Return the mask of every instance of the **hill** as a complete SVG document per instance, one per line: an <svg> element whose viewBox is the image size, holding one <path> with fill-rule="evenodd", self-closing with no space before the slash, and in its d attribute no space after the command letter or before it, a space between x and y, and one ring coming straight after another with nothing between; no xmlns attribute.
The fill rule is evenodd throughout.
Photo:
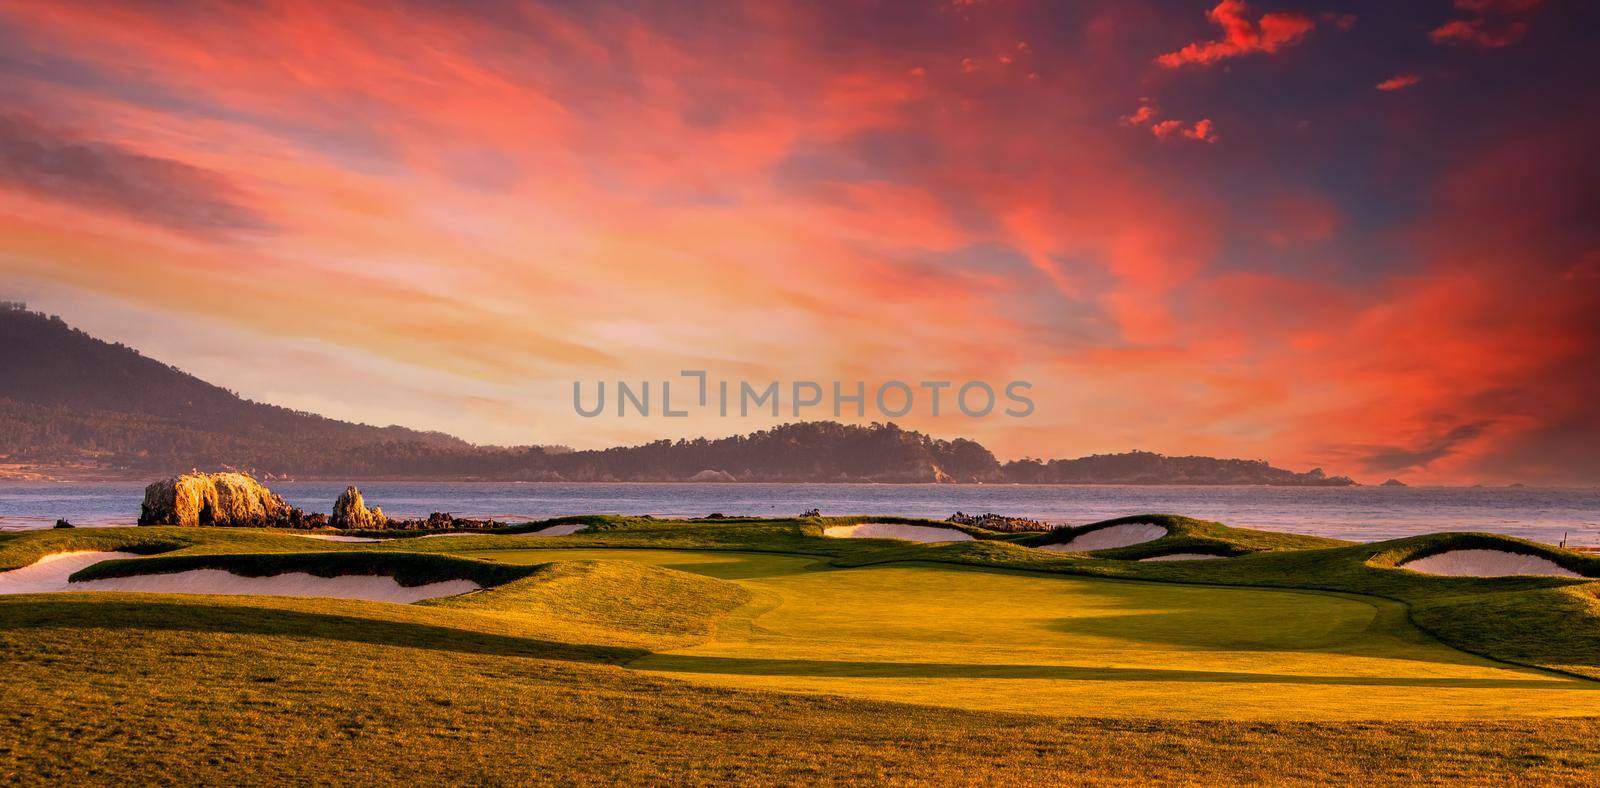
<svg viewBox="0 0 1600 788"><path fill-rule="evenodd" d="M249 400L117 343L107 343L52 317L7 302L0 309L0 465L32 467L45 474L86 467L140 477L181 472L194 468L247 470L261 475L361 479L398 478L597 482L710 480L760 482L1256 484L1293 485L1352 485L1350 479L1277 469L1261 461L1166 456L1143 452L1049 461L1023 460L1001 464L989 450L972 440L936 438L892 424L848 425L831 422L803 422L721 439L663 440L636 446L583 451L554 447L480 447L445 434L346 422Z"/></svg>
<svg viewBox="0 0 1600 788"><path fill-rule="evenodd" d="M12 459L56 464L98 459L116 466L182 467L227 465L268 469L279 463L296 464L305 452L337 453L380 445L413 446L420 450L457 452L474 448L469 443L442 433L351 423L245 399L123 345L99 340L55 317L29 311L18 303L0 305L0 454L10 454Z"/></svg>

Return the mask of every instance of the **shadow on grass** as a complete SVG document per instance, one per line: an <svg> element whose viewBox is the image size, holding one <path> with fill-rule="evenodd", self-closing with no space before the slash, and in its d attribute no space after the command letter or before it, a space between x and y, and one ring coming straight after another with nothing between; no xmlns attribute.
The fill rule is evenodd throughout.
<svg viewBox="0 0 1600 788"><path fill-rule="evenodd" d="M645 671L707 674L828 678L985 679L1045 679L1079 681L1135 682L1240 683L1483 689L1593 689L1600 692L1600 686L1574 679L1563 679L1544 676L1516 679L1372 676L1329 676L1213 671L1014 664L975 664L760 659L652 653L628 663L628 667Z"/></svg>
<svg viewBox="0 0 1600 788"><path fill-rule="evenodd" d="M727 551L660 549L637 547L605 548L579 546L570 548L555 547L531 549L505 548L450 550L450 555L515 565L529 565L554 561L575 560L606 560L631 561L726 580L761 579L798 575L827 568L827 559L814 556Z"/></svg>
<svg viewBox="0 0 1600 788"><path fill-rule="evenodd" d="M482 655L524 657L577 662L620 663L649 653L641 649L581 645L479 632L424 623L402 622L342 614L164 599L158 602L20 598L0 601L0 631L23 631L33 629L104 629L136 631L174 631L311 638Z"/></svg>

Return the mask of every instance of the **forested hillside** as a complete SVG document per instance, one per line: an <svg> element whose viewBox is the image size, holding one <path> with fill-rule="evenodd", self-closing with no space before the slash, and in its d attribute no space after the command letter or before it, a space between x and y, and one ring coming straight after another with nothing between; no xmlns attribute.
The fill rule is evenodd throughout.
<svg viewBox="0 0 1600 788"><path fill-rule="evenodd" d="M1308 485L1351 484L1349 479L1281 470L1261 461L1166 456L1142 452L1048 461L1024 460L1001 464L988 449L969 439L942 440L892 424L848 425L831 422L803 422L721 439L663 440L637 446L577 452L553 448L476 446L442 433L350 423L248 400L119 344L103 342L54 318L9 303L0 308L0 463L42 469L85 466L150 475L197 469L241 469L262 475L362 479L393 478L576 481L940 482L1258 484Z"/></svg>

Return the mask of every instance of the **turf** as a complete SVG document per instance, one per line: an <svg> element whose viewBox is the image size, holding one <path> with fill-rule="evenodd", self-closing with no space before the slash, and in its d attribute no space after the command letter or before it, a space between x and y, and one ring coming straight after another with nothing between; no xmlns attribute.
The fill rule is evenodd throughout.
<svg viewBox="0 0 1600 788"><path fill-rule="evenodd" d="M0 648L8 657L1 675L0 779L26 784L264 784L268 783L483 784L930 782L935 783L1299 783L1439 780L1584 784L1600 766L1600 724L1594 721L1469 723L1315 723L1167 722L988 714L893 703L704 687L616 667L627 650L585 649L508 635L488 620L472 628L424 606L286 599L77 595L0 601Z"/></svg>
<svg viewBox="0 0 1600 788"><path fill-rule="evenodd" d="M1409 624L1404 604L1378 598L1313 592L1079 579L928 564L894 564L842 570L795 557L668 551L572 551L577 555L650 563L735 579L753 595L742 616L723 622L714 641L631 661L630 666L721 686L798 691L986 710L1063 716L1209 718L1223 708L1231 719L1438 719L1600 715L1600 683L1500 664L1447 647ZM510 562L542 563L569 551L540 551L473 551L478 557Z"/></svg>
<svg viewBox="0 0 1600 788"><path fill-rule="evenodd" d="M1585 783L1600 766L1600 681L1600 614L1592 580L1437 578L1396 567L1423 554L1473 545L1538 553L1594 577L1597 559L1490 535L1443 535L1367 545L1304 541L1175 517L1157 550L1239 554L1219 561L1151 565L1124 551L1061 556L1027 546L1069 536L972 532L978 541L937 545L821 538L822 527L873 518L688 522L599 516L573 537L532 537L540 522L477 537L338 544L279 532L198 528L85 529L0 535L0 569L66 550L125 550L156 556L95 566L89 575L214 566L246 574L291 571L389 573L416 581L472 576L491 589L414 605L253 597L100 594L0 597L1 774L10 782L821 782L1227 782L1424 781Z"/></svg>

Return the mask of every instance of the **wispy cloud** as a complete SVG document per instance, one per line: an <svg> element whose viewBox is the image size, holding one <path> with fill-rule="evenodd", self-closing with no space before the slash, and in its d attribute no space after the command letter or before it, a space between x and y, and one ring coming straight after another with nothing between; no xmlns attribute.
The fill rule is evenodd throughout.
<svg viewBox="0 0 1600 788"><path fill-rule="evenodd" d="M1507 47L1518 43L1526 37L1529 27L1525 16L1542 4L1542 0L1456 0L1455 7L1465 13L1464 17L1449 20L1430 31L1429 36L1435 43L1465 45L1488 49Z"/></svg>
<svg viewBox="0 0 1600 788"><path fill-rule="evenodd" d="M1377 90L1389 92L1400 90L1416 85L1421 81L1421 77L1415 74L1407 73L1393 76L1380 82L1375 86Z"/></svg>
<svg viewBox="0 0 1600 788"><path fill-rule="evenodd" d="M92 209L107 209L134 219L181 232L208 235L270 229L271 223L246 204L240 193L222 174L176 160L144 154L116 143L87 138L39 122L23 114L0 114L0 187Z"/></svg>

